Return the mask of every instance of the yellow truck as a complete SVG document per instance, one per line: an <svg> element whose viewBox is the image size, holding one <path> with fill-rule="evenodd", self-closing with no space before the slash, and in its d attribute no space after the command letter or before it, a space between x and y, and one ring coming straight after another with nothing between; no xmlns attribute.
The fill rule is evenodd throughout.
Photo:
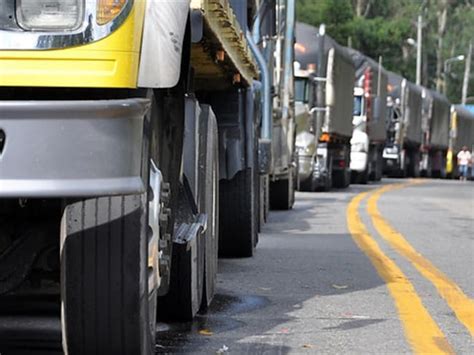
<svg viewBox="0 0 474 355"><path fill-rule="evenodd" d="M257 232L269 200L268 186L286 180L295 160L286 157L284 167L274 166L281 148L271 140L274 126L292 136L291 92L292 78L288 68L282 82L276 80L282 100L268 100L271 89L268 78L281 71L282 60L263 56L263 46L279 43L276 53L290 59L293 42L290 22L286 27L273 25L275 19L284 23L285 16L295 17L293 0L0 0L0 312L23 307L26 299L35 312L51 306L60 321L63 352L70 354L154 354L156 319L189 319L209 306L215 291L218 255L251 256L257 241ZM285 193L273 196L292 199L291 183L286 183ZM12 342L1 336L0 352ZM291 138L285 141L287 155L293 151ZM17 322L5 326L13 332ZM28 328L36 324L30 319Z"/></svg>

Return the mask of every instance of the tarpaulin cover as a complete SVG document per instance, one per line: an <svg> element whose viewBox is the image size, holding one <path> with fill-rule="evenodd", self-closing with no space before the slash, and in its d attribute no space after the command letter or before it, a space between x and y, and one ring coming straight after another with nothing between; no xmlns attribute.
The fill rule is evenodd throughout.
<svg viewBox="0 0 474 355"><path fill-rule="evenodd" d="M325 92L325 102L328 109L323 126L323 132L349 137L353 136L352 135L353 92L355 75L355 68L349 53L346 48L341 46L327 35L319 36L317 28L303 23L297 23L296 28L296 59L301 65L301 69L306 69L308 64L315 64L318 75L326 79ZM323 47L322 51L318 50Z"/></svg>
<svg viewBox="0 0 474 355"><path fill-rule="evenodd" d="M422 118L422 88L410 82L407 82L405 93L406 93L406 96L402 98L402 102L404 119L404 123L406 131L405 139L413 143L420 144L422 140L422 132L421 128Z"/></svg>
<svg viewBox="0 0 474 355"><path fill-rule="evenodd" d="M430 126L430 145L441 148L447 148L449 143L450 111L451 104L445 96L435 91L430 90L426 93L432 97L432 104Z"/></svg>
<svg viewBox="0 0 474 355"><path fill-rule="evenodd" d="M421 144L422 138L422 89L421 87L406 80L401 76L392 72L388 72L388 95L392 97L394 101L399 98L400 102L400 109L402 117L405 143Z"/></svg>

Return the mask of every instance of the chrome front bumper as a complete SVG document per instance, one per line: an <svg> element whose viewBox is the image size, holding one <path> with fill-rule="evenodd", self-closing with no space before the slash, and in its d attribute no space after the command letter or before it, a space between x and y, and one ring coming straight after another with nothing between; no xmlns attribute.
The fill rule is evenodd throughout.
<svg viewBox="0 0 474 355"><path fill-rule="evenodd" d="M132 194L144 191L144 185L141 178L141 166L143 127L144 117L149 107L149 101L142 99L126 99L120 100L84 101L0 101L0 129L5 135L5 143L0 155L0 197L6 198L21 197L69 197Z"/></svg>

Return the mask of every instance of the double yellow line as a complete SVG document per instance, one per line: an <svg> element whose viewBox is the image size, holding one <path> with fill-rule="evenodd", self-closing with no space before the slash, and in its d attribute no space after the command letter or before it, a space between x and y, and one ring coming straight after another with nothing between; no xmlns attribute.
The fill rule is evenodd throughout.
<svg viewBox="0 0 474 355"><path fill-rule="evenodd" d="M452 309L458 319L474 337L474 302L451 280L434 266L431 262L416 251L401 234L394 229L382 216L377 206L377 202L383 193L418 183L410 182L405 184L392 184L375 190L370 193L365 192L359 194L352 199L347 210L347 221L348 227L354 241L370 260L380 276L386 283L398 311L408 341L415 353L455 353L443 333L424 306L413 285L396 263L383 252L360 218L359 209L361 203L368 195L367 211L378 234L396 251L405 258L427 279L434 285L440 295Z"/></svg>

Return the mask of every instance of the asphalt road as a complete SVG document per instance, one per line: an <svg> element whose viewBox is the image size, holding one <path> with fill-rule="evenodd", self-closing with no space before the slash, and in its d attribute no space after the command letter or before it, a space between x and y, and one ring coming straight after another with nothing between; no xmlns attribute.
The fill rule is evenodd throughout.
<svg viewBox="0 0 474 355"><path fill-rule="evenodd" d="M220 260L217 294L209 311L190 323L159 324L156 353L231 354L365 354L442 353L474 354L474 182L430 180L385 180L381 184L356 185L344 190L321 193L298 193L294 210L287 212L271 212L268 223L264 226L254 258ZM60 336L59 319L37 316L22 320L25 334L32 324L41 332L34 335L35 342L41 349L34 354L60 353ZM0 323L0 332L9 332L10 324L18 323L17 319L5 323L5 316ZM8 351L1 355L25 354Z"/></svg>
<svg viewBox="0 0 474 355"><path fill-rule="evenodd" d="M384 184L356 185L346 190L323 193L298 193L294 209L289 212L272 212L261 234L255 257L247 259L224 259L219 262L218 294L209 312L186 324L160 324L157 353L303 354L323 353L328 354L355 353L359 354L453 352L464 354L474 354L474 184L455 181L423 180L421 184L395 185L408 180L384 180Z"/></svg>

